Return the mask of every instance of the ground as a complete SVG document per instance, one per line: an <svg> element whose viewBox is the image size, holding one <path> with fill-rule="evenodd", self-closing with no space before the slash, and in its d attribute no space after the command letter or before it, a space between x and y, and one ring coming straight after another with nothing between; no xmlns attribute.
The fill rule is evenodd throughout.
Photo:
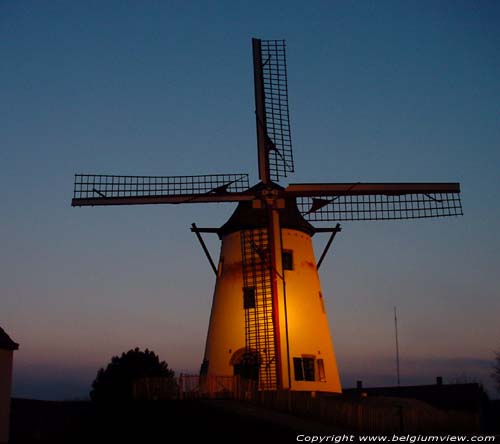
<svg viewBox="0 0 500 444"><path fill-rule="evenodd" d="M104 442L115 443L130 442L139 443L174 442L259 443L295 443L299 434L312 435L343 435L344 439L357 434L353 431L265 408L259 405L226 399L222 400L203 400L139 401L115 405L111 404L98 404L87 401L74 401L62 402L13 399L11 417L11 444L38 443L85 443ZM483 417L482 433L497 434L497 441L500 442L500 403L493 401Z"/></svg>
<svg viewBox="0 0 500 444"><path fill-rule="evenodd" d="M207 401L181 401L139 402L117 405L96 405L90 402L55 402L14 399L12 406L11 444L30 443L51 443L134 442L138 443L159 442L179 442L256 443L294 443L299 433L324 434L340 433L338 429L258 407L229 400Z"/></svg>

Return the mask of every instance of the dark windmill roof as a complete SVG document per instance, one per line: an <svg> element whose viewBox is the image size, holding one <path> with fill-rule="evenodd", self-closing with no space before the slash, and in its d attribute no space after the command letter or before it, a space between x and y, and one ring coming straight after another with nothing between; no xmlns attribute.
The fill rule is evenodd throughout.
<svg viewBox="0 0 500 444"><path fill-rule="evenodd" d="M219 228L218 233L219 237L238 231L243 230L267 227L268 223L267 212L267 208L253 208L251 201L243 201L238 204L236 209L227 222L223 226ZM295 199L285 199L285 208L279 210L280 218L280 224L282 228L287 228L301 231L311 236L314 234L315 230L311 224L305 220L298 209ZM262 187L262 183L251 188L252 191ZM283 189L279 186L274 184L275 188Z"/></svg>
<svg viewBox="0 0 500 444"><path fill-rule="evenodd" d="M19 344L15 343L4 330L0 327L0 349L9 350L16 350L19 348Z"/></svg>

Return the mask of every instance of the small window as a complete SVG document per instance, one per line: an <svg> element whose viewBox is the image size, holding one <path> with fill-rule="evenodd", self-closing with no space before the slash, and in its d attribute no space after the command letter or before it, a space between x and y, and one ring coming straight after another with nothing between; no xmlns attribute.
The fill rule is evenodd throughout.
<svg viewBox="0 0 500 444"><path fill-rule="evenodd" d="M304 379L307 381L314 381L315 379L315 365L314 358L302 358L303 367L304 371Z"/></svg>
<svg viewBox="0 0 500 444"><path fill-rule="evenodd" d="M315 381L315 362L314 358L293 358L295 380L300 381Z"/></svg>
<svg viewBox="0 0 500 444"><path fill-rule="evenodd" d="M304 377L302 365L302 358L293 358L295 380L300 381L304 380Z"/></svg>
<svg viewBox="0 0 500 444"><path fill-rule="evenodd" d="M318 379L321 381L325 381L326 379L324 365L324 360L322 359L318 359L317 361L318 375Z"/></svg>
<svg viewBox="0 0 500 444"><path fill-rule="evenodd" d="M243 301L244 309L256 308L255 307L255 288L253 287L244 287L243 290Z"/></svg>
<svg viewBox="0 0 500 444"><path fill-rule="evenodd" d="M293 252L289 250L284 250L282 253L282 262L283 270L293 270Z"/></svg>

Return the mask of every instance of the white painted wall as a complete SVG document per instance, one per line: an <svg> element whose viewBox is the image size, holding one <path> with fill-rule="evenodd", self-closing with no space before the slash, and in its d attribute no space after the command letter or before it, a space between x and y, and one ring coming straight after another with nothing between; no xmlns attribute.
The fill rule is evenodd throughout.
<svg viewBox="0 0 500 444"><path fill-rule="evenodd" d="M284 271L286 284L286 315L288 326L288 334L289 354L287 350L284 295L282 281L278 280L278 293L280 309L280 328L283 387L299 391L317 391L342 392L328 321L320 295L321 289L311 237L301 231L290 229L282 229L282 249L293 251L294 270ZM245 347L245 331L242 289L243 285L240 231L223 236L220 257L223 264L216 281L212 308L204 358L209 361L208 375L233 375L231 359L235 352ZM320 381L316 366L316 381L295 381L293 358L300 358L305 356L323 360L325 373L324 379ZM287 362L290 366L290 380L289 375Z"/></svg>

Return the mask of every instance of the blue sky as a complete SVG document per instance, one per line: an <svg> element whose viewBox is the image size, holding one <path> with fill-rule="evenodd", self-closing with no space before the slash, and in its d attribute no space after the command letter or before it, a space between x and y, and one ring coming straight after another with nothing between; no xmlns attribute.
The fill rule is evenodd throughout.
<svg viewBox="0 0 500 444"><path fill-rule="evenodd" d="M14 395L52 399L84 397L98 368L115 355L136 346L155 350L175 371L197 372L202 358L214 281L213 275L189 227L193 221L202 226L220 226L235 208L225 204L204 205L85 208L70 208L74 173L167 175L248 172L257 183L251 37L287 39L290 109L296 171L289 182L412 181L461 181L464 217L435 220L345 223L320 273L343 383L348 387L361 378L367 386L395 383L393 307L398 306L402 383L432 383L439 374L447 381L480 380L491 390L490 370L495 350L500 347L498 271L499 267L500 67L500 4L494 1L322 2L125 2L0 2L0 114L0 194L2 205L0 239L0 324L21 346L15 357ZM210 250L217 256L218 240L209 238ZM318 234L315 243L320 250L326 239Z"/></svg>

